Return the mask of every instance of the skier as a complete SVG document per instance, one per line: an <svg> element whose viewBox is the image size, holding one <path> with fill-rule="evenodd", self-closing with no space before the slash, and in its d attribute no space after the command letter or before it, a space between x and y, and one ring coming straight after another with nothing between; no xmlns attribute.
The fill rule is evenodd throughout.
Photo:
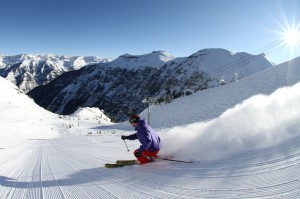
<svg viewBox="0 0 300 199"><path fill-rule="evenodd" d="M121 136L122 141L123 140L127 139L129 140L133 140L137 139L139 140L141 144L139 148L134 151L134 154L140 164L144 164L149 162L150 160L151 162L151 157L156 157L159 152L161 148L161 143L160 138L154 130L147 124L145 120L140 118L138 114L134 114L130 116L130 120L129 121L136 131L137 132L133 134L128 136Z"/></svg>

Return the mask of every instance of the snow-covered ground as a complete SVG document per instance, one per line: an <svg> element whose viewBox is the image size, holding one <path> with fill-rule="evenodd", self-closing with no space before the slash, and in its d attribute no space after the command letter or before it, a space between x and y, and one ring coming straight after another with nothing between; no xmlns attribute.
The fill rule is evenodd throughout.
<svg viewBox="0 0 300 199"><path fill-rule="evenodd" d="M181 98L169 104L151 107L151 125L156 128L163 141L162 156L171 156L176 159L194 161L192 164L171 162L161 160L141 166L137 165L114 169L105 169L103 164L120 159L133 159L132 151L140 144L136 141L126 141L130 150L128 153L124 142L119 135L133 133L128 123L100 127L100 123L89 120L78 120L78 115L67 119L48 112L39 107L15 87L0 77L0 149L0 198L281 198L300 198L300 58L294 60L263 71L236 82ZM140 115L147 118L147 109Z"/></svg>

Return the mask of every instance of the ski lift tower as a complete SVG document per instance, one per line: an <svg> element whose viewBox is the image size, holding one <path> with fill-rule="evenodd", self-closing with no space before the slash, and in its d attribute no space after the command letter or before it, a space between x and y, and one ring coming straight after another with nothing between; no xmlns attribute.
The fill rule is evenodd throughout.
<svg viewBox="0 0 300 199"><path fill-rule="evenodd" d="M150 126L150 106L154 103L155 99L151 97L149 97L142 100L143 103L147 103L148 105L148 123Z"/></svg>

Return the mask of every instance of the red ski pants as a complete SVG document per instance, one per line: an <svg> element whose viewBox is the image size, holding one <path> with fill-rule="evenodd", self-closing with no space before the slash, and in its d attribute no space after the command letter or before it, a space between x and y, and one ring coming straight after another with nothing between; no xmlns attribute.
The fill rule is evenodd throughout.
<svg viewBox="0 0 300 199"><path fill-rule="evenodd" d="M158 156L156 155L160 152L158 151L160 150L156 151L153 152L147 150L143 151L141 156L137 157L136 156L137 160L141 163L139 164L144 164L149 162L150 160L151 162L151 157L155 157L154 158ZM138 150L137 148L134 152L134 155Z"/></svg>

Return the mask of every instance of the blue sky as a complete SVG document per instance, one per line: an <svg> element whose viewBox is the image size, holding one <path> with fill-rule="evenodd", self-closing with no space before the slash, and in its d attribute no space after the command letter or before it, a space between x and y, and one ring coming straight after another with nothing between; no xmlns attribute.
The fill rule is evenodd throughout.
<svg viewBox="0 0 300 199"><path fill-rule="evenodd" d="M78 55L85 56L89 55L107 58L115 58L126 53L137 55L145 54L157 50L163 50L177 57L185 57L205 48L222 48L237 52L245 52L256 54L264 52L276 63L287 61L292 58L300 56L299 44L292 47L287 45L277 46L284 41L281 34L288 26L300 30L300 0L294 0L191 0L86 0L82 1L60 0L2 0L1 5L0 20L1 24L0 39L0 54L11 55L24 53L37 54L54 54L71 56Z"/></svg>

